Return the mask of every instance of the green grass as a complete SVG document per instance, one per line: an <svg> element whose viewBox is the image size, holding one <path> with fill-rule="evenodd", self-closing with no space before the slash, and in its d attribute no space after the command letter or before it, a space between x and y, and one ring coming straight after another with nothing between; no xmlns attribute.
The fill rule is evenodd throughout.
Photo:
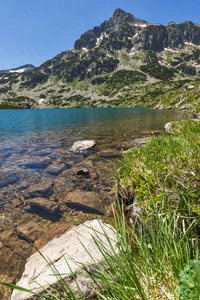
<svg viewBox="0 0 200 300"><path fill-rule="evenodd" d="M146 145L142 147L136 148L131 151L124 156L115 176L118 187L118 193L125 199L131 198L126 201L132 201L136 193L138 201L144 206L151 207L152 196L158 203L164 195L164 190L171 204L171 210L178 206L182 207L183 203L182 197L185 197L188 202L194 207L198 207L198 203L200 190L200 177L199 173L200 169L200 122L189 120L178 123L174 123L173 128L173 132L162 136L155 137ZM149 192L152 194L149 199Z"/></svg>

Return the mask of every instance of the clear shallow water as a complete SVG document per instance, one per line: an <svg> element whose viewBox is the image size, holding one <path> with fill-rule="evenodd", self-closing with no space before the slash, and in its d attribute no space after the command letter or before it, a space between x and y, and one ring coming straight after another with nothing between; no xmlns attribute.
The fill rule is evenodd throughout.
<svg viewBox="0 0 200 300"><path fill-rule="evenodd" d="M142 108L107 108L89 109L85 108L83 109L46 109L24 110L0 110L0 130L1 148L7 144L10 147L15 147L15 144L26 143L26 145L39 144L46 146L46 143L51 145L52 139L54 143L53 147L56 147L56 141L62 145L69 146L78 139L93 139L98 140L102 148L104 143L102 140L106 140L116 146L125 133L127 138L146 132L163 129L164 124L169 121L184 119L185 113L166 110L153 110Z"/></svg>
<svg viewBox="0 0 200 300"><path fill-rule="evenodd" d="M13 197L17 197L32 185L37 184L42 180L50 179L54 180L61 173L86 159L88 155L93 155L94 160L96 151L85 154L71 153L70 148L74 142L78 140L91 139L95 140L97 144L97 148L99 152L111 149L108 157L112 158L112 151L115 157L121 148L128 149L131 145L131 141L136 137L144 135L153 131L162 130L165 124L170 121L185 119L185 113L166 110L166 111L153 110L141 108L112 108L90 109L84 109L55 109L21 110L0 110L0 193L1 201L12 201ZM98 168L104 167L105 161L105 156L101 166L101 155L96 155L96 159L99 160ZM54 167L58 171L52 171Z"/></svg>

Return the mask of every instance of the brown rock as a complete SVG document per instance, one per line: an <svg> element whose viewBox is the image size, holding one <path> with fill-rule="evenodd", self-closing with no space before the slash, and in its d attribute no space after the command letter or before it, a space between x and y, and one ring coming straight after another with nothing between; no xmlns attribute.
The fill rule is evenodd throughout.
<svg viewBox="0 0 200 300"><path fill-rule="evenodd" d="M12 201L10 201L4 205L3 204L2 211L8 212L13 211L15 211L13 210L23 205L23 201L20 199L16 199Z"/></svg>
<svg viewBox="0 0 200 300"><path fill-rule="evenodd" d="M65 164L63 164L59 163L61 164L56 163L58 164L53 164L49 165L46 169L46 173L47 172L51 174L55 174L54 175L58 174L62 172L65 166Z"/></svg>
<svg viewBox="0 0 200 300"><path fill-rule="evenodd" d="M47 196L51 194L52 190L53 180L49 179L46 179L42 181L41 182L34 185L33 185L25 191L24 196L26 198L31 198L36 197Z"/></svg>
<svg viewBox="0 0 200 300"><path fill-rule="evenodd" d="M73 173L74 175L74 172L70 170L66 170L61 174L56 177L54 181L53 189L54 193L58 196L59 195L63 197L63 195L66 195L68 189L72 190L73 189L72 174Z"/></svg>
<svg viewBox="0 0 200 300"><path fill-rule="evenodd" d="M21 277L24 267L26 260L35 250L30 243L25 240L22 234L26 234L32 240L34 240L34 244L39 248L43 246L55 237L61 235L73 225L72 223L64 224L42 222L42 225L39 223L31 221L27 221L28 217L30 220L30 214L28 214L25 222L21 220L21 224L17 226L17 231L15 226L6 230L0 232L0 281L10 283L16 284L17 280ZM0 299L5 300L10 300L12 290L10 288L0 285ZM37 217L36 220L40 220ZM19 239L19 234L21 235Z"/></svg>
<svg viewBox="0 0 200 300"><path fill-rule="evenodd" d="M25 262L28 257L33 253L31 245L23 240L19 239L17 233L13 230L8 230L1 233L0 234L0 281L12 283L16 283L16 280L19 279L23 271ZM4 286L0 286L0 299L5 300L9 300L11 293L11 288L5 288Z"/></svg>
<svg viewBox="0 0 200 300"><path fill-rule="evenodd" d="M98 195L91 191L86 191L78 190L78 189L68 193L65 198L65 202L66 206L72 209L73 209L85 212L86 213L99 214L103 214L101 205L100 204L100 199L98 202Z"/></svg>
<svg viewBox="0 0 200 300"><path fill-rule="evenodd" d="M77 171L77 175L80 175L85 176L89 175L89 170L87 168L83 167L81 168Z"/></svg>
<svg viewBox="0 0 200 300"><path fill-rule="evenodd" d="M33 242L38 238L40 237L43 232L43 228L34 222L32 221L29 222L25 224L22 224L17 227L17 234L22 238L27 238Z"/></svg>
<svg viewBox="0 0 200 300"><path fill-rule="evenodd" d="M11 288L7 287L3 285L1 285L0 288L0 299L5 300L10 300L11 292L12 292ZM6 274L0 274L0 281L3 282L9 283L13 284L15 282L14 277L5 275Z"/></svg>
<svg viewBox="0 0 200 300"><path fill-rule="evenodd" d="M55 214L59 213L60 207L60 205L54 202L48 200L44 198L35 198L30 201L31 209L34 211L38 211L38 209L41 209L46 211L51 214Z"/></svg>

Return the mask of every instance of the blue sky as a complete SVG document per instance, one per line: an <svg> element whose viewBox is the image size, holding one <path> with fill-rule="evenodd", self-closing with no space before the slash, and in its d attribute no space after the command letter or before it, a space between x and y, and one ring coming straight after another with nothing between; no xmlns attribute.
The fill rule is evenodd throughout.
<svg viewBox="0 0 200 300"><path fill-rule="evenodd" d="M52 58L61 52L69 49L73 47L74 43L80 36L84 32L100 24L111 17L115 9L120 8L134 15L135 17L140 18L152 23L166 24L171 21L178 23L185 21L191 21L195 23L200 23L199 15L200 9L200 0L194 0L190 1L186 0L124 0L122 1L116 0L38 0L0 0L0 38L1 42L0 49L0 70L12 68L29 63L38 66L47 60Z"/></svg>

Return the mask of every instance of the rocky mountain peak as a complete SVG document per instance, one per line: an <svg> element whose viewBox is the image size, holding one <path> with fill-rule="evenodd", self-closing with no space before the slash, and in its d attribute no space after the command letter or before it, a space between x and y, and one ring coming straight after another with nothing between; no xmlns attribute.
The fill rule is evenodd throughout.
<svg viewBox="0 0 200 300"><path fill-rule="evenodd" d="M113 15L109 20L110 23L112 23L114 27L118 26L124 23L134 22L135 21L135 17L129 13L128 13L123 10L122 11L119 7L119 9L116 9Z"/></svg>
<svg viewBox="0 0 200 300"><path fill-rule="evenodd" d="M148 26L146 25L151 25L151 24L144 20L136 18L131 14L126 12L120 8L115 10L113 15L107 22L107 20L103 22L100 26L95 26L91 31L91 29L81 35L80 39L77 40L74 45L74 48L78 50L85 49L89 50L93 48L97 45L99 44L98 39L102 40L102 38L109 37L112 39L111 36L115 35L115 40L116 38L116 34L119 35L119 39L121 39L122 35L123 35L122 41L124 39L125 35L129 34L133 36L135 34L135 30L134 28L138 26L142 28ZM126 33L127 28L128 25L129 29Z"/></svg>
<svg viewBox="0 0 200 300"><path fill-rule="evenodd" d="M117 27L124 24L128 23L132 25L148 24L149 23L145 21L134 17L132 14L128 13L123 10L119 8L115 10L113 15L109 20L108 22L113 23L114 27Z"/></svg>

